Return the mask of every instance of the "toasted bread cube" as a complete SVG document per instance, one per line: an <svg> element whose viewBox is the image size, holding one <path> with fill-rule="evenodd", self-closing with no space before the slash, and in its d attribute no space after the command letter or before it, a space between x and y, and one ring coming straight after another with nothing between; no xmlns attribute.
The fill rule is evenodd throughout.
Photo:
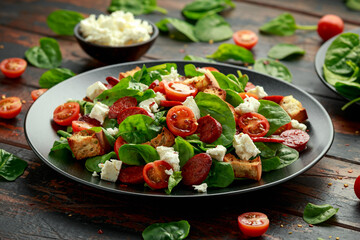
<svg viewBox="0 0 360 240"><path fill-rule="evenodd" d="M211 81L204 75L200 76L198 76L184 80L183 83L187 84L188 85L192 85L200 91L204 90L207 86L211 85Z"/></svg>
<svg viewBox="0 0 360 240"><path fill-rule="evenodd" d="M226 91L218 87L216 87L211 85L207 87L202 91L205 93L207 93L215 95L219 97L223 100L225 101L226 99Z"/></svg>
<svg viewBox="0 0 360 240"><path fill-rule="evenodd" d="M224 162L230 162L233 168L235 177L240 178L247 178L259 181L261 179L262 169L261 161L260 156L259 156L254 159L249 161L241 160L237 158L233 155L229 153L227 154L226 154L224 158Z"/></svg>
<svg viewBox="0 0 360 240"><path fill-rule="evenodd" d="M152 140L145 143L143 143L151 146L155 148L161 146L171 147L172 146L175 144L175 138L173 134L166 128L165 127L161 130L163 131L156 137L152 139Z"/></svg>
<svg viewBox="0 0 360 240"><path fill-rule="evenodd" d="M101 145L99 140L97 137L95 132L91 130L84 130L73 134L72 136L68 138L68 142L71 149L76 159L79 160L86 158L92 157L105 154L105 150Z"/></svg>
<svg viewBox="0 0 360 240"><path fill-rule="evenodd" d="M306 110L299 101L295 99L292 95L288 95L290 96L286 96L281 100L279 105L286 111L291 118L296 120L299 122L303 122L308 118Z"/></svg>
<svg viewBox="0 0 360 240"><path fill-rule="evenodd" d="M129 76L134 76L134 75L137 71L141 70L141 68L137 66L137 67L133 69L126 72L120 72L119 75L119 80L120 80Z"/></svg>

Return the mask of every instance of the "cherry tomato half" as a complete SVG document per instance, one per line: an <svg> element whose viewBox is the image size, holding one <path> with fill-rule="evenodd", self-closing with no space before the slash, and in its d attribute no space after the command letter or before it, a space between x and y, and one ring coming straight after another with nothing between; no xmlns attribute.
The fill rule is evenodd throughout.
<svg viewBox="0 0 360 240"><path fill-rule="evenodd" d="M269 226L269 221L268 217L264 214L259 212L250 212L242 214L238 218L238 224L241 231L244 235L252 237L258 237L265 233L267 230Z"/></svg>
<svg viewBox="0 0 360 240"><path fill-rule="evenodd" d="M123 145L127 143L120 135L115 142L114 146L114 150L116 154L117 155L119 160L120 160L119 155L119 148Z"/></svg>
<svg viewBox="0 0 360 240"><path fill-rule="evenodd" d="M54 110L53 117L54 122L62 126L67 126L71 125L72 121L79 119L80 110L80 106L78 103L72 102L68 102L59 106Z"/></svg>
<svg viewBox="0 0 360 240"><path fill-rule="evenodd" d="M9 119L14 118L20 113L22 106L22 104L20 98L16 97L10 97L0 100L0 118L2 118Z"/></svg>
<svg viewBox="0 0 360 240"><path fill-rule="evenodd" d="M34 90L31 92L31 96L34 101L38 99L37 98L43 94L43 93L47 91L47 89L36 89L38 90Z"/></svg>
<svg viewBox="0 0 360 240"><path fill-rule="evenodd" d="M184 84L180 82L174 82L168 83L163 80L161 83L164 83L165 89L166 98L169 100L176 101L185 101L188 96L196 96L197 92L198 92L197 88L193 87L194 86Z"/></svg>
<svg viewBox="0 0 360 240"><path fill-rule="evenodd" d="M233 35L233 39L236 44L237 45L245 48L249 50L250 50L257 44L258 40L258 36L253 31L247 30L242 30L235 32Z"/></svg>
<svg viewBox="0 0 360 240"><path fill-rule="evenodd" d="M252 93L242 92L237 94L243 99L245 99L247 97L252 97L258 100L259 99L257 95L256 95Z"/></svg>
<svg viewBox="0 0 360 240"><path fill-rule="evenodd" d="M95 125L93 125L84 121L72 121L71 125L72 125L73 132L77 132L95 127Z"/></svg>
<svg viewBox="0 0 360 240"><path fill-rule="evenodd" d="M25 70L27 66L27 62L23 59L19 58L10 58L3 60L0 64L0 69L1 71L6 77L11 78L16 78L21 76Z"/></svg>
<svg viewBox="0 0 360 240"><path fill-rule="evenodd" d="M344 31L344 23L342 19L335 15L329 14L324 16L319 20L317 27L317 31L320 37L325 41L338 34Z"/></svg>
<svg viewBox="0 0 360 240"><path fill-rule="evenodd" d="M168 111L166 119L167 125L169 129L174 135L184 137L191 135L196 132L197 126L197 121L191 109L185 106L174 106Z"/></svg>
<svg viewBox="0 0 360 240"><path fill-rule="evenodd" d="M213 67L208 67L210 66L206 67L202 67L202 69L206 69L206 70L219 72L219 70Z"/></svg>
<svg viewBox="0 0 360 240"><path fill-rule="evenodd" d="M358 198L360 199L360 174L355 181L354 188L355 193Z"/></svg>
<svg viewBox="0 0 360 240"><path fill-rule="evenodd" d="M257 113L251 112L250 113L246 113L241 116L238 121L238 126L239 124L240 129L243 133L247 134L251 137L262 137L266 135L270 128L270 126L266 118L262 115Z"/></svg>
<svg viewBox="0 0 360 240"><path fill-rule="evenodd" d="M151 188L155 189L159 189L166 188L168 185L168 180L170 176L164 171L172 169L171 165L167 162L163 160L156 160L158 161L151 162L146 164L143 170L143 176L145 181Z"/></svg>

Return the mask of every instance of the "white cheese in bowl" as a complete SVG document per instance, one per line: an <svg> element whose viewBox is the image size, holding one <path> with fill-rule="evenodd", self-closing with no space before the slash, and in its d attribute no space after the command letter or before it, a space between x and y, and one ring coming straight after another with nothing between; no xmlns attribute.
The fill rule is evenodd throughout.
<svg viewBox="0 0 360 240"><path fill-rule="evenodd" d="M153 31L152 26L146 21L138 19L135 19L133 14L129 12L117 11L109 15L99 15L97 19L95 15L91 15L85 19L80 22L80 31L82 35L86 41L100 45L117 47L115 46L122 46L129 45L146 41L150 39L150 35Z"/></svg>

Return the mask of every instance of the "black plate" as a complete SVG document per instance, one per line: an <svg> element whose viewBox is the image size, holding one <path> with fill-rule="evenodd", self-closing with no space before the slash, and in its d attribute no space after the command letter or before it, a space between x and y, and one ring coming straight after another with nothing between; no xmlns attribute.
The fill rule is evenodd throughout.
<svg viewBox="0 0 360 240"><path fill-rule="evenodd" d="M142 186L129 186L125 187L118 184L102 181L97 177L92 177L92 174L85 169L83 161L72 160L71 155L55 154L49 154L54 141L58 139L56 132L51 123L54 109L59 105L65 102L69 99L82 99L85 95L87 87L98 80L105 82L106 76L118 76L119 72L126 71L142 65L151 66L161 64L167 62L174 62L178 64L179 73L182 73L184 65L191 62L183 61L142 61L108 66L80 74L57 85L49 90L38 99L34 103L28 111L25 122L25 132L27 140L29 144L38 157L51 167L63 175L81 183L97 188L113 192L125 194L158 197L200 197L220 195L237 194L257 190L284 182L304 172L310 168L323 157L330 147L332 143L334 135L333 125L329 116L326 111L317 100L302 90L286 82L242 68L225 64L198 63L194 63L197 67L212 66L226 74L232 73L236 74L237 69L249 75L250 81L258 85L262 85L269 95L293 95L296 99L300 100L307 111L309 118L307 124L309 131L310 139L307 149L301 153L299 160L288 166L282 169L264 174L260 182L245 180L234 181L229 187L220 189L208 189L207 194L201 194L196 192L191 188L175 188L172 195L167 195L162 191L152 191Z"/></svg>
<svg viewBox="0 0 360 240"><path fill-rule="evenodd" d="M325 61L325 57L327 50L331 44L338 36L338 35L328 40L321 46L316 54L315 59L315 67L317 74L322 82L330 89L343 98L348 100L349 102L350 100L350 99L343 96L335 89L335 87L330 84L324 79L323 72L323 65ZM348 32L359 34L360 36L360 28L357 28L350 31ZM354 102L359 105L360 105L360 102Z"/></svg>

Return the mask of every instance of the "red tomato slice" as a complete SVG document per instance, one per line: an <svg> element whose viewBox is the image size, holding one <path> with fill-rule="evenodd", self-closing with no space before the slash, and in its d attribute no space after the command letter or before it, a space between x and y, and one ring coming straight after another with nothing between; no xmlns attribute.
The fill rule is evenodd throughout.
<svg viewBox="0 0 360 240"><path fill-rule="evenodd" d="M71 125L72 125L73 132L77 132L95 127L96 126L89 123L82 121L72 121Z"/></svg>
<svg viewBox="0 0 360 240"><path fill-rule="evenodd" d="M155 80L154 82L150 84L149 89L153 89L155 93L156 92L159 92L163 94L165 94L165 86L164 82L166 81L163 81L159 82L159 80Z"/></svg>
<svg viewBox="0 0 360 240"><path fill-rule="evenodd" d="M268 217L264 214L259 212L249 212L247 213L241 214L238 218L238 224L241 231L244 235L252 237L258 237L265 233L267 230L269 226L269 221Z"/></svg>
<svg viewBox="0 0 360 240"><path fill-rule="evenodd" d="M79 119L80 110L80 106L78 103L72 102L68 102L61 105L56 108L53 114L53 121L62 126L67 126L71 125L72 121Z"/></svg>
<svg viewBox="0 0 360 240"><path fill-rule="evenodd" d="M36 89L38 90L34 90L31 92L31 96L34 101L38 99L37 98L43 94L43 93L47 91L47 89Z"/></svg>
<svg viewBox="0 0 360 240"><path fill-rule="evenodd" d="M202 67L202 69L206 69L206 70L219 72L219 70L213 67L208 67L210 66L206 67Z"/></svg>
<svg viewBox="0 0 360 240"><path fill-rule="evenodd" d="M172 169L171 165L165 161L163 160L156 160L158 161L151 162L146 164L143 170L143 176L145 181L151 188L156 189L162 189L167 187L168 185L168 180L170 176L164 172L166 171L164 170L168 170Z"/></svg>
<svg viewBox="0 0 360 240"><path fill-rule="evenodd" d="M251 112L250 113L246 113L241 116L238 121L238 124L242 132L247 134L251 137L262 137L266 135L270 128L270 126L266 118L262 115L257 113Z"/></svg>
<svg viewBox="0 0 360 240"><path fill-rule="evenodd" d="M27 63L24 59L18 58L10 58L3 60L0 64L0 69L3 74L7 77L10 78L16 78L21 76L26 69L27 65Z"/></svg>
<svg viewBox="0 0 360 240"><path fill-rule="evenodd" d="M0 118L2 118L9 119L14 118L20 113L22 106L22 104L20 98L16 97L10 97L0 100Z"/></svg>
<svg viewBox="0 0 360 240"><path fill-rule="evenodd" d="M263 98L263 100L267 100L275 102L275 103L280 104L281 100L285 97L284 96L278 95L274 95L270 96L267 96Z"/></svg>
<svg viewBox="0 0 360 240"><path fill-rule="evenodd" d="M320 37L325 41L338 34L342 33L344 29L344 23L342 19L335 15L330 14L323 16L319 21L317 27L317 31Z"/></svg>
<svg viewBox="0 0 360 240"><path fill-rule="evenodd" d="M117 155L119 160L120 160L119 155L119 148L123 145L127 143L120 135L115 142L114 146L114 150L116 154Z"/></svg>
<svg viewBox="0 0 360 240"><path fill-rule="evenodd" d="M174 135L184 137L191 135L196 132L197 126L197 122L195 117L194 114L191 109L185 106L175 106L168 111L166 119L167 125L169 129Z"/></svg>
<svg viewBox="0 0 360 240"><path fill-rule="evenodd" d="M182 105L182 102L178 101L173 101L161 100L160 102L160 106L165 107L171 107L179 105Z"/></svg>
<svg viewBox="0 0 360 240"><path fill-rule="evenodd" d="M360 200L360 174L356 179L354 185L354 190L356 195Z"/></svg>
<svg viewBox="0 0 360 240"><path fill-rule="evenodd" d="M236 44L237 45L245 48L249 50L250 50L257 44L258 40L258 36L253 31L247 30L242 30L235 32L233 35L233 39Z"/></svg>
<svg viewBox="0 0 360 240"><path fill-rule="evenodd" d="M285 140L281 138L277 138L263 137L253 137L251 138L253 142L270 142L281 143L285 141Z"/></svg>
<svg viewBox="0 0 360 240"><path fill-rule="evenodd" d="M194 87L189 85L184 84L180 82L175 82L167 83L167 82L163 80L162 82L164 83L165 89L166 98L169 100L176 101L181 101L181 102L185 101L188 96L196 96L197 92L198 92L197 88Z"/></svg>
<svg viewBox="0 0 360 240"><path fill-rule="evenodd" d="M139 184L144 183L143 171L144 167L145 166L129 166L131 167L122 168L119 174L118 179L121 182L127 184Z"/></svg>
<svg viewBox="0 0 360 240"><path fill-rule="evenodd" d="M245 99L247 97L252 97L258 100L259 99L257 95L256 95L252 93L242 92L237 94L243 99Z"/></svg>

